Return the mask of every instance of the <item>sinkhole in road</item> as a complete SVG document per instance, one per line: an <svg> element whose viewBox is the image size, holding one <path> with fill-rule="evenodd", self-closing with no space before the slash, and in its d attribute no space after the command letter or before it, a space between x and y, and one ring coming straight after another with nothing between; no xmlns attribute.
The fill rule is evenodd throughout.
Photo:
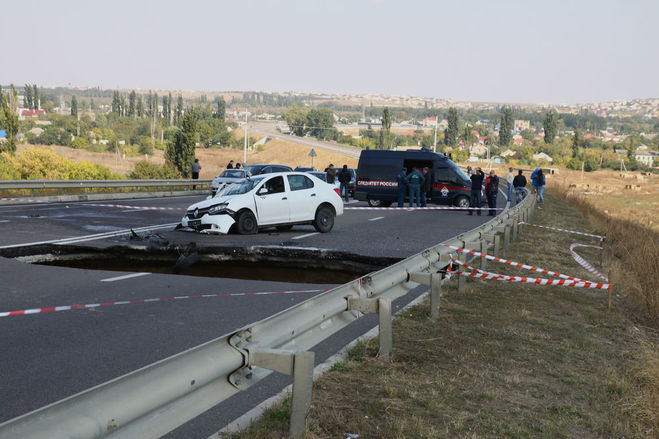
<svg viewBox="0 0 659 439"><path fill-rule="evenodd" d="M40 246L29 251L24 250L11 256L26 263L90 270L99 270L125 272L145 272L182 275L296 283L342 284L397 262L397 258L375 258L337 251L264 247L260 248L229 247L200 249L194 248L129 248L122 246L100 249L71 246Z"/></svg>

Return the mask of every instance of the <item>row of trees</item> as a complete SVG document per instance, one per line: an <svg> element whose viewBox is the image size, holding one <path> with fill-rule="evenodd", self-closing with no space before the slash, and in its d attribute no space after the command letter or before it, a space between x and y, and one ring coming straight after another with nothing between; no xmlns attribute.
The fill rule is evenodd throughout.
<svg viewBox="0 0 659 439"><path fill-rule="evenodd" d="M333 111L326 109L309 109L303 106L299 106L294 104L283 115L284 119L287 123L292 133L298 136L304 136L308 134L321 140L337 140L339 136L339 132L335 127L335 121Z"/></svg>

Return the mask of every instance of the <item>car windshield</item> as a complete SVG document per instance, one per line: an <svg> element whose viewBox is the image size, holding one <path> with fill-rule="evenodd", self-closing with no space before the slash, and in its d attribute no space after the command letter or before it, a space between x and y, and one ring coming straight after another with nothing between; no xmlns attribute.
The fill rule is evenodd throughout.
<svg viewBox="0 0 659 439"><path fill-rule="evenodd" d="M451 161L447 161L450 168L462 179L468 181L470 180L470 177L460 168L454 163Z"/></svg>
<svg viewBox="0 0 659 439"><path fill-rule="evenodd" d="M244 169L248 171L250 174L255 175L259 173L265 166L263 165L249 165L244 167Z"/></svg>
<svg viewBox="0 0 659 439"><path fill-rule="evenodd" d="M225 171L221 173L220 177L231 178L243 178L244 176L244 171L240 170L225 170Z"/></svg>
<svg viewBox="0 0 659 439"><path fill-rule="evenodd" d="M239 183L236 183L230 186L223 195L227 196L230 195L237 195L244 194L251 191L252 189L262 181L264 177L259 178L255 178L247 179Z"/></svg>

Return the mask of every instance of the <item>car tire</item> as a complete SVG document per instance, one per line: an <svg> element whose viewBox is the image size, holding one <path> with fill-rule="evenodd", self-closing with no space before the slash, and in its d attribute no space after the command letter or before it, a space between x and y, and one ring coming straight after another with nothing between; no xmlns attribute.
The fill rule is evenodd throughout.
<svg viewBox="0 0 659 439"><path fill-rule="evenodd" d="M293 225L282 225L280 226L276 226L276 229L279 231L288 231L292 229Z"/></svg>
<svg viewBox="0 0 659 439"><path fill-rule="evenodd" d="M328 207L322 206L317 209L313 225L316 230L321 233L326 233L331 231L333 227L334 223L335 213Z"/></svg>
<svg viewBox="0 0 659 439"><path fill-rule="evenodd" d="M470 205L470 198L464 195L461 195L456 197L454 201L454 205L457 207L464 208L468 208Z"/></svg>
<svg viewBox="0 0 659 439"><path fill-rule="evenodd" d="M258 224L256 219L254 215L251 211L246 210L239 214L236 220L236 228L239 234L247 235L248 234L256 234L258 231Z"/></svg>
<svg viewBox="0 0 659 439"><path fill-rule="evenodd" d="M369 199L368 202L369 206L374 207L380 207L383 205L383 201L381 200L375 200Z"/></svg>

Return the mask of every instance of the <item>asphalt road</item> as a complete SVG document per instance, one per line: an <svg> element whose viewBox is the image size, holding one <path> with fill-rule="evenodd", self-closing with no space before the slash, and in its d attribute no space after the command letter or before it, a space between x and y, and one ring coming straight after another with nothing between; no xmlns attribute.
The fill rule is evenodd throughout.
<svg viewBox="0 0 659 439"><path fill-rule="evenodd" d="M234 296L154 302L7 317L0 317L0 350L4 353L0 368L0 423L212 339L310 298L316 293ZM188 206L201 197L154 199L122 200L122 205L180 208L184 210L144 210L89 205L102 203L76 203L0 205L0 247L28 245L34 243L63 240L76 245L97 248L136 244L124 236L107 236L114 232L155 226L158 237L168 242L184 245L194 242L199 247L220 246L303 248L340 250L368 257L406 257L487 221L487 216L468 216L462 211L348 211L338 218L331 233L319 234L310 226L296 226L289 232L263 231L256 235L206 235L172 230ZM229 279L161 274L151 274L114 280L125 273L26 264L13 259L0 258L0 312L54 306L108 302L182 295L307 290L324 290L334 285L330 275L324 284ZM288 382L288 378L275 374L247 391L240 394L168 435L173 438L206 437L277 391ZM315 348L317 362L321 362L345 344L377 323L372 315L360 319L340 333ZM402 305L424 289L420 289L398 301ZM500 195L501 208L506 203Z"/></svg>

